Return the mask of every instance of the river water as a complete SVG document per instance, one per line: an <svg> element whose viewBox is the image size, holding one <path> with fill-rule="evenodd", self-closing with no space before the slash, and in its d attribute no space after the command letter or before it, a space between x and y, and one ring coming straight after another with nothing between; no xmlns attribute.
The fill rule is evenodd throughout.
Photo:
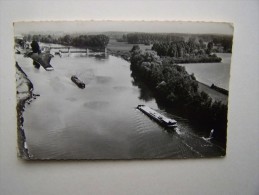
<svg viewBox="0 0 259 195"><path fill-rule="evenodd" d="M34 68L31 59L16 54L16 59L18 63L26 73L34 86L34 94L40 94L40 96L25 105L24 118L24 126L29 155L34 159L141 159L164 158L189 158L210 157L223 156L224 150L218 146L202 138L210 135L204 134L199 127L192 126L187 119L182 118L173 113L168 113L157 103L152 94L145 86L136 84L131 76L130 66L129 62L117 57L95 53L91 55L81 54L68 54L61 57L56 56L50 61L55 70L48 72L41 68L39 70ZM139 104L145 104L170 117L178 121L179 130L169 133L162 127L135 108ZM86 83L86 89L79 89L70 79L73 74Z"/></svg>
<svg viewBox="0 0 259 195"><path fill-rule="evenodd" d="M185 67L187 72L191 74L194 73L195 76L197 80L209 86L213 84L224 89L229 90L230 69L231 57L231 53L217 53L215 54L223 60L219 63L198 63L180 64Z"/></svg>

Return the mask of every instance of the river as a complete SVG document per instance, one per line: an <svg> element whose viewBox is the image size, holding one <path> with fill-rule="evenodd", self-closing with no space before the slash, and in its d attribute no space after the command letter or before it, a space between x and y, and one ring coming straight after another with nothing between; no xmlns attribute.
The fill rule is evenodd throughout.
<svg viewBox="0 0 259 195"><path fill-rule="evenodd" d="M231 59L231 53L217 53L215 54L223 60L219 63L198 63L180 64L185 67L187 72L191 74L194 73L195 76L197 80L209 86L213 84L224 89L229 90L230 67Z"/></svg>
<svg viewBox="0 0 259 195"><path fill-rule="evenodd" d="M34 68L31 59L25 58L21 55L16 54L16 60L32 82L34 86L34 94L40 94L40 96L25 105L24 118L24 126L27 145L29 153L32 159L142 159L165 158L188 158L215 157L224 155L224 150L218 146L202 138L210 136L197 127L192 126L187 119L182 118L173 113L167 113L156 101L149 90L144 86L136 85L131 76L130 66L129 62L115 56L98 54L91 55L83 54L68 54L61 57L56 56L50 61L55 70L48 72L41 68L39 70ZM179 130L170 133L135 108L139 104L145 104L170 117L178 121ZM79 89L70 79L73 74L86 83L86 89Z"/></svg>

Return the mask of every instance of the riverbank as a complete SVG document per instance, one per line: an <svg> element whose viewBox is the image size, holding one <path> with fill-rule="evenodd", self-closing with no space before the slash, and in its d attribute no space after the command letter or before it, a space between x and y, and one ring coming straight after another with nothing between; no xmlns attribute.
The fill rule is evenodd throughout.
<svg viewBox="0 0 259 195"><path fill-rule="evenodd" d="M131 54L130 51L135 44L130 44L126 42L119 42L115 40L111 39L108 45L107 46L107 51L108 53L117 57L120 57L129 62ZM206 93L211 97L213 101L220 101L224 104L226 105L228 101L228 97L227 95L220 92L203 83L198 81L198 89L200 92L202 91ZM142 51L146 51L151 50L151 46L149 45L140 44L140 48Z"/></svg>
<svg viewBox="0 0 259 195"><path fill-rule="evenodd" d="M204 55L189 57L177 57L179 58L173 57L162 57L162 58L173 61L173 62L177 64L181 64L198 63L219 63L223 60L222 59L214 54L212 55Z"/></svg>
<svg viewBox="0 0 259 195"><path fill-rule="evenodd" d="M35 98L35 96L33 93L33 85L31 81L28 78L26 74L18 64L16 61L16 73L17 93L16 91L17 105L16 107L17 111L17 132L18 152L18 156L22 158L23 159L30 159L27 147L26 138L23 126L24 119L23 117L23 113L25 108L25 104L31 102L29 101Z"/></svg>
<svg viewBox="0 0 259 195"><path fill-rule="evenodd" d="M198 89L201 93L202 91L206 93L211 97L213 102L218 101L225 105L229 104L228 103L228 95L221 93L207 85L198 81Z"/></svg>
<svg viewBox="0 0 259 195"><path fill-rule="evenodd" d="M128 51L123 51L117 50L107 49L108 54L118 57L120 57L129 62L130 60L130 52Z"/></svg>

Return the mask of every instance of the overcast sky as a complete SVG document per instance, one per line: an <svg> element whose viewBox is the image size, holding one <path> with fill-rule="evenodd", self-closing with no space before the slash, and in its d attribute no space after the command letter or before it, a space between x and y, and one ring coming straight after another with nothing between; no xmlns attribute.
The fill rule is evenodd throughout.
<svg viewBox="0 0 259 195"><path fill-rule="evenodd" d="M233 29L232 25L228 23L198 22L139 22L134 21L129 22L115 21L76 21L70 22L18 22L14 23L15 31L15 35L31 32L33 31L36 32L50 31L57 32L57 31L66 33L96 32L118 31L129 32L151 32L156 33L160 32L169 33L181 33L204 34L222 34L233 35Z"/></svg>

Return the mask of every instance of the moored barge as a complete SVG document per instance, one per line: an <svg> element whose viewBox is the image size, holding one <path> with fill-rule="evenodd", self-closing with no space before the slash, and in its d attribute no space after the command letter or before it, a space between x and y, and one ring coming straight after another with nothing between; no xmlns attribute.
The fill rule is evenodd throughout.
<svg viewBox="0 0 259 195"><path fill-rule="evenodd" d="M85 87L85 83L84 83L80 80L74 75L71 77L71 79L79 88L84 89Z"/></svg>
<svg viewBox="0 0 259 195"><path fill-rule="evenodd" d="M147 106L143 105L138 105L137 108L138 109L148 116L153 119L161 125L168 128L176 128L177 126L177 121L173 119L168 118L157 112L151 108Z"/></svg>

